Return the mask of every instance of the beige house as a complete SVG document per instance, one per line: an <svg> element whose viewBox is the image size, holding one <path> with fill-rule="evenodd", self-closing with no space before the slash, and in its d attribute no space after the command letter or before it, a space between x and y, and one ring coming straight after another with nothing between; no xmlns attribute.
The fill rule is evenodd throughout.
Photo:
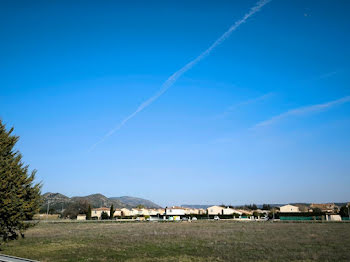
<svg viewBox="0 0 350 262"><path fill-rule="evenodd" d="M165 209L159 208L158 210L157 208L157 212L159 215L163 215L165 213Z"/></svg>
<svg viewBox="0 0 350 262"><path fill-rule="evenodd" d="M198 214L201 215L202 215L206 214L206 210L201 208L202 209L198 209Z"/></svg>
<svg viewBox="0 0 350 262"><path fill-rule="evenodd" d="M77 220L86 220L86 215L84 214L81 214L77 215Z"/></svg>
<svg viewBox="0 0 350 262"><path fill-rule="evenodd" d="M186 215L192 214L190 213L191 211L191 209L186 207L183 207L184 213Z"/></svg>
<svg viewBox="0 0 350 262"><path fill-rule="evenodd" d="M222 215L222 214L224 207L218 206L212 206L207 208L208 215Z"/></svg>
<svg viewBox="0 0 350 262"><path fill-rule="evenodd" d="M291 212L300 212L299 209L299 207L291 205L288 204L288 205L281 206L280 209L280 213Z"/></svg>
<svg viewBox="0 0 350 262"><path fill-rule="evenodd" d="M139 216L143 215L143 210L141 209L136 208L132 208L131 211L131 215L134 216Z"/></svg>
<svg viewBox="0 0 350 262"><path fill-rule="evenodd" d="M310 205L311 210L312 209L317 208L321 210L323 212L333 213L337 208L335 204L334 203L318 204L313 203L313 204Z"/></svg>
<svg viewBox="0 0 350 262"><path fill-rule="evenodd" d="M149 209L148 212L150 216L155 216L159 214L160 214L157 209Z"/></svg>
<svg viewBox="0 0 350 262"><path fill-rule="evenodd" d="M110 215L110 208L104 207L100 207L102 208L96 208L92 209L91 213L91 217L98 217L96 218L101 219L102 212L106 212L108 215L109 217Z"/></svg>
<svg viewBox="0 0 350 262"><path fill-rule="evenodd" d="M235 210L239 212L243 215L243 214L248 215L252 215L253 213L253 211L252 210L240 209Z"/></svg>
<svg viewBox="0 0 350 262"><path fill-rule="evenodd" d="M194 215L198 215L199 214L199 210L195 208L182 208L185 210L185 214L188 215L192 215L190 214Z"/></svg>
<svg viewBox="0 0 350 262"><path fill-rule="evenodd" d="M202 209L194 208L190 208L184 207L183 209L185 210L185 214L188 215L195 215L206 214L206 210Z"/></svg>
<svg viewBox="0 0 350 262"><path fill-rule="evenodd" d="M142 215L145 216L149 216L151 212L151 210L146 208L142 208L141 211Z"/></svg>
<svg viewBox="0 0 350 262"><path fill-rule="evenodd" d="M114 213L113 214L114 217L118 217L122 216L122 210L120 209L115 209Z"/></svg>
<svg viewBox="0 0 350 262"><path fill-rule="evenodd" d="M191 208L190 210L190 214L197 215L199 215L199 209L195 208Z"/></svg>
<svg viewBox="0 0 350 262"><path fill-rule="evenodd" d="M132 216L131 212L132 211L126 208L122 208L121 211L121 216L125 217Z"/></svg>

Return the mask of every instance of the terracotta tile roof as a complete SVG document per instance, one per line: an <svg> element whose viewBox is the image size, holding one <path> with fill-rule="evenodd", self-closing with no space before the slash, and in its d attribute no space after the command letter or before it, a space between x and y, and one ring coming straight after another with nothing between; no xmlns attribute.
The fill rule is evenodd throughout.
<svg viewBox="0 0 350 262"><path fill-rule="evenodd" d="M334 203L328 203L324 204L311 204L310 207L313 208L327 209L331 209L335 207Z"/></svg>

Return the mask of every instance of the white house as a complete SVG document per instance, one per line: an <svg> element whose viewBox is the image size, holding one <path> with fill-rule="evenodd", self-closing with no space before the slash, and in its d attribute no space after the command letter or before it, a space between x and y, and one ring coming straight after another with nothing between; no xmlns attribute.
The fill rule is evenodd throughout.
<svg viewBox="0 0 350 262"><path fill-rule="evenodd" d="M287 205L282 206L280 207L280 211L281 213L290 212L300 212L299 209L299 207L287 204Z"/></svg>
<svg viewBox="0 0 350 262"><path fill-rule="evenodd" d="M181 207L174 206L172 207L166 207L165 211L165 215L168 216L184 216L186 212L185 213L185 209Z"/></svg>

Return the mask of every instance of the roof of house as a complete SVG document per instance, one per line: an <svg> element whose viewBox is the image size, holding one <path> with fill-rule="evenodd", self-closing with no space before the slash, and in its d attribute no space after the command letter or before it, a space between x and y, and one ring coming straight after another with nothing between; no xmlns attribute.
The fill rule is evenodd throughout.
<svg viewBox="0 0 350 262"><path fill-rule="evenodd" d="M95 208L91 210L93 211L110 211L110 208L104 207L99 207L101 208Z"/></svg>
<svg viewBox="0 0 350 262"><path fill-rule="evenodd" d="M314 203L310 205L310 207L319 208L334 208L335 204L333 203L318 204L314 204Z"/></svg>
<svg viewBox="0 0 350 262"><path fill-rule="evenodd" d="M284 205L280 207L289 207L287 206L293 207L297 207L298 209L298 207L293 205L287 204L288 205Z"/></svg>
<svg viewBox="0 0 350 262"><path fill-rule="evenodd" d="M166 209L185 209L182 207L176 206L172 206L170 207L166 207Z"/></svg>
<svg viewBox="0 0 350 262"><path fill-rule="evenodd" d="M224 207L216 205L212 206L211 206L207 208L207 209L215 207L218 207L224 209Z"/></svg>

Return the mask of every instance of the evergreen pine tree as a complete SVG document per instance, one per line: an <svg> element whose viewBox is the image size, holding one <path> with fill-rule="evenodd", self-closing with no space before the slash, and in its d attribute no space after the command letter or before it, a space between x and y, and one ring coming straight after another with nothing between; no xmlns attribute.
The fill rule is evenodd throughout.
<svg viewBox="0 0 350 262"><path fill-rule="evenodd" d="M41 204L40 184L34 184L36 170L29 173L29 166L22 163L22 156L18 151L14 149L15 145L18 141L19 137L12 134L13 128L7 131L0 118L0 240L7 241L17 239L20 234L24 238L24 231L33 224L24 223L25 220L31 220L35 213L37 213Z"/></svg>

